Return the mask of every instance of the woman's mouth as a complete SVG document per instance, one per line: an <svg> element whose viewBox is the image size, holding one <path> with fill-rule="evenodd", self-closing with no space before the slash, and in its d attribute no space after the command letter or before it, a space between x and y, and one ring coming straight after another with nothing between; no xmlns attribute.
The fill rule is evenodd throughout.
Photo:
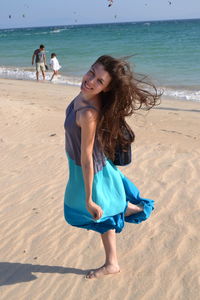
<svg viewBox="0 0 200 300"><path fill-rule="evenodd" d="M86 81L83 83L83 85L84 89L89 90L93 89L88 85Z"/></svg>

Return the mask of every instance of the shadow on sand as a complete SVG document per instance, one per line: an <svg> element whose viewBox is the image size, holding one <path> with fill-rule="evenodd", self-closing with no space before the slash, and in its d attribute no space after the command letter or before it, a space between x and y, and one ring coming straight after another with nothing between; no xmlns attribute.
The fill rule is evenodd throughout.
<svg viewBox="0 0 200 300"><path fill-rule="evenodd" d="M178 109L180 108L166 107L154 107L154 109L163 110L176 111L180 111L195 112L200 112L200 110L196 109L186 109L182 108Z"/></svg>
<svg viewBox="0 0 200 300"><path fill-rule="evenodd" d="M80 275L85 275L88 271L89 270L84 270L72 268L56 266L40 265L28 264L4 262L0 262L0 286L6 285L17 284L15 283L26 282L31 281L37 279L37 276L33 275L32 272L47 273L53 273L68 274L70 273Z"/></svg>

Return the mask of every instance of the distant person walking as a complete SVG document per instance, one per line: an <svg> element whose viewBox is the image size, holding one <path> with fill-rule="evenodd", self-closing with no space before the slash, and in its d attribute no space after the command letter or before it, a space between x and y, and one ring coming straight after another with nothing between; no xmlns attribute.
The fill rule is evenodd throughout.
<svg viewBox="0 0 200 300"><path fill-rule="evenodd" d="M54 53L52 53L51 56L50 64L51 68L53 71L52 77L51 77L50 81L52 81L52 79L53 79L56 74L56 76L58 75L58 71L61 67L57 58L56 54Z"/></svg>
<svg viewBox="0 0 200 300"><path fill-rule="evenodd" d="M32 65L34 64L34 60L35 60L36 66L36 76L37 82L39 79L39 75L40 71L42 72L43 80L45 80L45 72L46 58L45 49L44 45L41 44L39 49L36 49L33 54L32 59Z"/></svg>

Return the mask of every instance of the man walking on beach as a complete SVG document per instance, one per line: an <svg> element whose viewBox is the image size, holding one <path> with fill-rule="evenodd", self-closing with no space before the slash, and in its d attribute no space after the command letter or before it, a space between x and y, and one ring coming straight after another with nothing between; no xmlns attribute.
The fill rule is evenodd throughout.
<svg viewBox="0 0 200 300"><path fill-rule="evenodd" d="M43 80L45 80L45 72L46 58L45 49L44 45L40 45L40 48L35 50L32 57L32 65L34 64L34 60L35 60L36 66L36 74L37 82L39 79L39 74L40 70L42 72Z"/></svg>

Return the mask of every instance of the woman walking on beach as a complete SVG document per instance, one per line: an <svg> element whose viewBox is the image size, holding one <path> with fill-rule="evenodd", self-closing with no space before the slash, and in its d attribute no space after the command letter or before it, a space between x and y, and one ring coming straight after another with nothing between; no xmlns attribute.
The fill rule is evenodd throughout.
<svg viewBox="0 0 200 300"><path fill-rule="evenodd" d="M148 109L155 106L159 97L154 86L153 86L154 93L144 89L144 84L141 88L142 81L135 79L128 63L124 60L114 58L110 56L105 55L98 58L88 71L83 77L80 92L70 104L67 108L65 124L66 150L69 166L69 178L65 192L64 207L64 212L66 221L73 226L95 231L100 233L105 252L105 264L100 268L90 271L85 278L96 278L104 275L118 273L120 270L117 258L116 241L116 233L121 232L124 226L124 221L132 223L139 223L147 219L150 215L153 208L153 200L141 198L138 190L132 182L127 178L123 174L114 164L116 146L119 145L126 150L128 145L132 143L134 139L134 134L126 122L125 117L132 115L136 109L140 108L144 105ZM129 134L129 140L124 133L124 127Z"/></svg>

